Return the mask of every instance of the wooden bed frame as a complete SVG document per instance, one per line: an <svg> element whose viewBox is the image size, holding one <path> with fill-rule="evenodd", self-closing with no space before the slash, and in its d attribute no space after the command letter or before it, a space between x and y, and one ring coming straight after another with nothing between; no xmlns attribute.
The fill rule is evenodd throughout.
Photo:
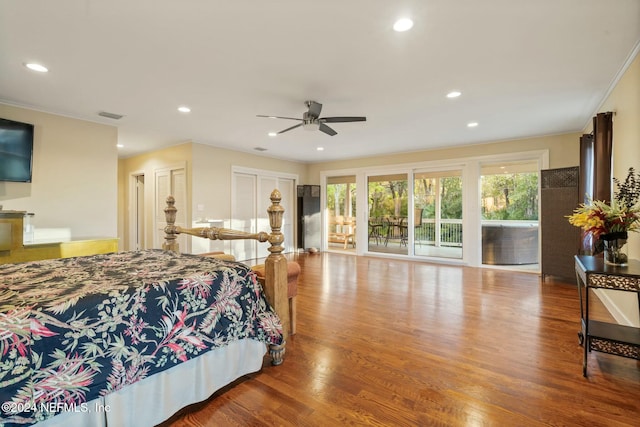
<svg viewBox="0 0 640 427"><path fill-rule="evenodd" d="M164 249L179 253L179 245L176 239L178 234L183 234L215 240L232 240L249 239L261 242L269 242L271 246L267 249L270 253L265 261L265 279L264 290L266 298L278 315L281 321L285 340L281 345L270 345L269 352L274 366L282 363L285 351L286 339L290 333L289 328L290 322L287 289L287 260L282 253L284 249L282 245L285 236L281 232L284 209L280 204L282 197L278 189L274 189L270 195L271 205L267 210L271 229L271 233L262 232L252 233L223 228L211 227L185 228L175 225L177 208L175 206L175 200L173 196L168 196L166 202L168 206L164 209L166 220Z"/></svg>

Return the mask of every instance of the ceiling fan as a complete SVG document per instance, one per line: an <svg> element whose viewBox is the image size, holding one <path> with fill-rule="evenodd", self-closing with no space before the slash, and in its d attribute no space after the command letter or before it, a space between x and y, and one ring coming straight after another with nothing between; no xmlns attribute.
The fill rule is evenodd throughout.
<svg viewBox="0 0 640 427"><path fill-rule="evenodd" d="M303 119L277 116L257 115L259 117L283 119L300 121L302 122L277 133L280 134L302 126L305 130L319 130L324 133L333 136L337 134L335 130L325 124L328 123L353 122L366 121L366 117L319 117L323 105L314 101L306 101L305 104L308 108L308 111L303 113Z"/></svg>

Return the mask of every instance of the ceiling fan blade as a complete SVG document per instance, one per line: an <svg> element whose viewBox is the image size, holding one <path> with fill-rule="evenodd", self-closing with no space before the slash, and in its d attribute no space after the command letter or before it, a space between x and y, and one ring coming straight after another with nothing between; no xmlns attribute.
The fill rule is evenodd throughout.
<svg viewBox="0 0 640 427"><path fill-rule="evenodd" d="M281 134L285 132L289 131L298 127L302 126L302 123L298 124L283 130L277 133L280 134Z"/></svg>
<svg viewBox="0 0 640 427"><path fill-rule="evenodd" d="M330 123L349 122L355 122L366 121L366 117L325 117L318 119L322 122Z"/></svg>
<svg viewBox="0 0 640 427"><path fill-rule="evenodd" d="M309 108L308 112L312 117L317 118L318 118L322 109L322 104L318 103L314 101L308 101L307 104Z"/></svg>
<svg viewBox="0 0 640 427"><path fill-rule="evenodd" d="M333 136L337 134L337 132L328 126L323 123L320 123L319 130L331 136Z"/></svg>
<svg viewBox="0 0 640 427"><path fill-rule="evenodd" d="M299 118L284 117L280 116L258 115L257 115L257 117L270 118L280 119L284 119L301 121L303 120Z"/></svg>

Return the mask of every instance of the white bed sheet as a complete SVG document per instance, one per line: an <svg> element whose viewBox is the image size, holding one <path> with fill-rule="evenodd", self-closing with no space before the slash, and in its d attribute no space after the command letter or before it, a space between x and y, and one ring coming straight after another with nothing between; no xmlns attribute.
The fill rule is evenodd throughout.
<svg viewBox="0 0 640 427"><path fill-rule="evenodd" d="M205 400L218 390L246 374L260 371L267 348L264 343L251 338L230 342L227 346L210 351L196 358L154 375L101 398L89 402L82 408L76 408L76 412L63 412L34 426L40 427L140 427L153 426L165 421L185 406Z"/></svg>

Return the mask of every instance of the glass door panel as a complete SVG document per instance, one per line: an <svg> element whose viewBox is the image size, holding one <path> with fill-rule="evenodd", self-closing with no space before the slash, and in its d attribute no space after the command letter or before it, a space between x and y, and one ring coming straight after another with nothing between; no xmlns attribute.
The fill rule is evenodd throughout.
<svg viewBox="0 0 640 427"><path fill-rule="evenodd" d="M414 173L414 223L413 230L415 255L451 258L462 258L462 173L458 169L453 171L419 172Z"/></svg>
<svg viewBox="0 0 640 427"><path fill-rule="evenodd" d="M368 212L368 251L402 254L408 254L408 173L371 176L367 177Z"/></svg>
<svg viewBox="0 0 640 427"><path fill-rule="evenodd" d="M524 161L517 162L483 165L481 169L482 260L482 264L499 265L526 265L533 269L538 269L538 248L539 244L538 233L538 169L537 162Z"/></svg>
<svg viewBox="0 0 640 427"><path fill-rule="evenodd" d="M326 188L327 194L328 231L327 235L328 237L327 248L331 250L355 251L356 243L356 176L337 176L327 178L327 184Z"/></svg>

